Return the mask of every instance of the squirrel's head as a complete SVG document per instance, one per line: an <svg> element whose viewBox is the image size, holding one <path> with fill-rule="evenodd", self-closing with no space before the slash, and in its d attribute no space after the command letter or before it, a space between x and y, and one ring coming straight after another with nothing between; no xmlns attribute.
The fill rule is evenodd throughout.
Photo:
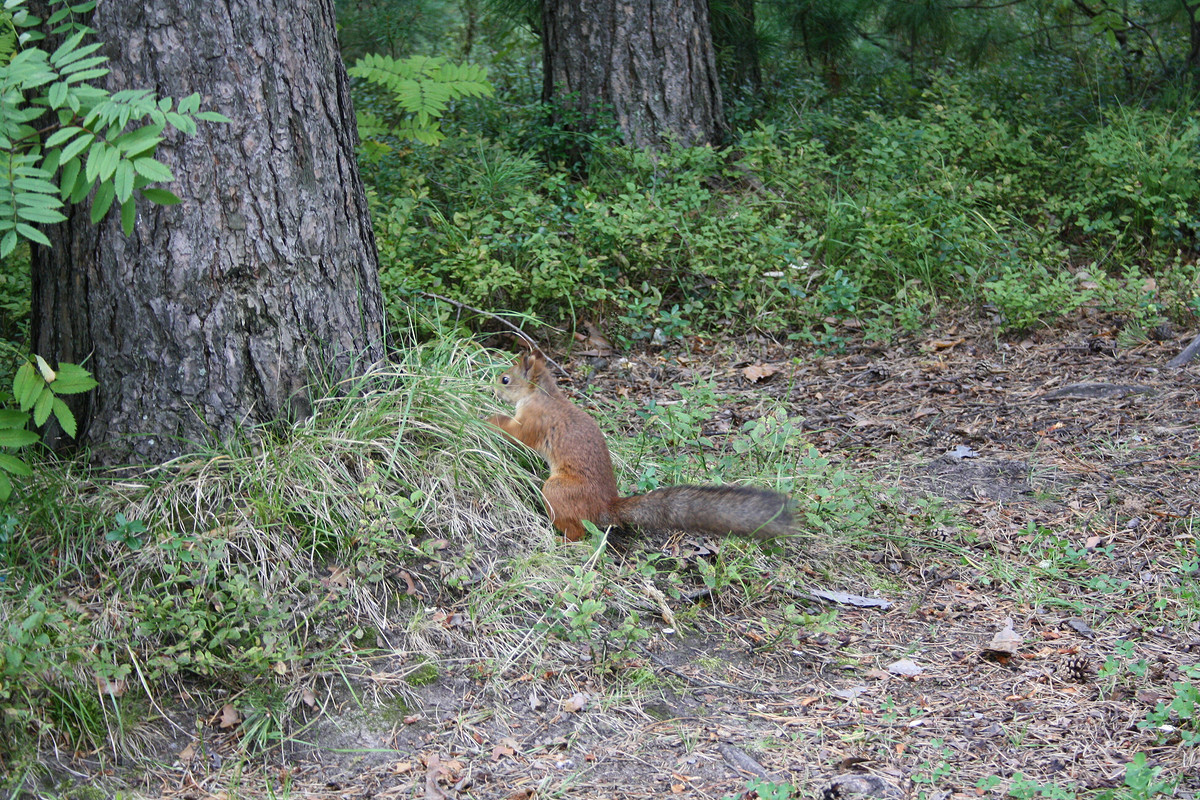
<svg viewBox="0 0 1200 800"><path fill-rule="evenodd" d="M515 404L528 397L540 386L545 388L547 379L553 389L553 379L548 373L544 356L540 353L534 352L519 355L514 364L497 378L496 389L498 396L507 402Z"/></svg>

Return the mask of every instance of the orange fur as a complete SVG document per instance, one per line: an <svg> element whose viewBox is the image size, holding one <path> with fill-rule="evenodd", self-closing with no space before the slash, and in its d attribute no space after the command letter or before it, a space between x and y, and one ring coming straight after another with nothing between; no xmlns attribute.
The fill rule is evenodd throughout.
<svg viewBox="0 0 1200 800"><path fill-rule="evenodd" d="M652 530L684 530L765 538L788 535L793 525L787 497L774 492L742 487L716 486L677 486L624 498L619 498L610 455L602 433L593 418L562 395L539 352L519 356L513 366L498 377L497 395L515 406L514 416L494 415L488 421L513 439L539 452L550 466L550 475L543 487L543 497L552 522L568 541L579 541L584 535L583 519L602 527L611 525Z"/></svg>

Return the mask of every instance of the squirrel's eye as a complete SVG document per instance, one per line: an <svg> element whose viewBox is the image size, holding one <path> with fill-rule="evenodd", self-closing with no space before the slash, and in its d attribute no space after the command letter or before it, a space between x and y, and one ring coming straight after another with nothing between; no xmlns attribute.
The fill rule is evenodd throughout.
<svg viewBox="0 0 1200 800"><path fill-rule="evenodd" d="M506 375L500 378L500 381L502 385L508 385L510 382L510 377Z"/></svg>

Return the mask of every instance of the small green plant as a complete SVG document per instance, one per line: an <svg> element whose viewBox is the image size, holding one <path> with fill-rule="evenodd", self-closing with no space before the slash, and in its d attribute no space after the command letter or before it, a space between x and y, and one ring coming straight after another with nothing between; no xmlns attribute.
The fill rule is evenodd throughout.
<svg viewBox="0 0 1200 800"><path fill-rule="evenodd" d="M128 520L122 512L115 515L115 527L107 532L105 537L107 541L119 544L131 550L139 550L142 546L144 541L142 535L148 530L141 520Z"/></svg>
<svg viewBox="0 0 1200 800"><path fill-rule="evenodd" d="M1109 655L1098 671L1097 675L1100 680L1110 682L1110 686L1115 686L1119 681L1134 678L1140 679L1144 677L1149 668L1148 662L1143 658L1136 658L1135 646L1133 642L1126 640L1121 640L1115 645L1113 653Z"/></svg>
<svg viewBox="0 0 1200 800"><path fill-rule="evenodd" d="M823 312L838 317L852 315L856 312L861 293L860 288L838 268L827 280L819 290L823 303Z"/></svg>
<svg viewBox="0 0 1200 800"><path fill-rule="evenodd" d="M262 754L282 744L285 737L286 708L282 692L273 687L263 688L257 687L247 693L238 706L242 718L237 730L239 737L239 746L245 753Z"/></svg>
<svg viewBox="0 0 1200 800"><path fill-rule="evenodd" d="M941 785L946 778L954 773L954 752L940 739L932 739L929 746L940 755L940 759L934 760L927 760L920 765L914 773L912 779L914 783L935 786Z"/></svg>
<svg viewBox="0 0 1200 800"><path fill-rule="evenodd" d="M1171 793L1177 781L1162 778L1163 767L1149 765L1146 753L1137 753L1127 765L1122 786L1105 790L1089 795L1103 800L1150 800L1158 795ZM1008 796L1021 800L1073 800L1087 791L1073 782L1043 784L1018 773L1013 778L1008 790ZM1000 782L996 776L989 776L978 783L980 789L991 788Z"/></svg>
<svg viewBox="0 0 1200 800"><path fill-rule="evenodd" d="M74 439L77 429L75 417L60 397L89 391L98 385L87 370L71 363L60 363L56 371L40 356L35 356L36 368L33 362L25 361L15 374L12 386L12 394L18 409L0 409L0 448L12 451L33 444L39 437L27 428L30 421L39 426L44 425L52 414L66 434ZM33 472L26 462L8 452L0 452L0 502L7 500L12 494L12 484L9 475L28 476Z"/></svg>
<svg viewBox="0 0 1200 800"><path fill-rule="evenodd" d="M1004 266L998 275L984 283L984 296L1001 313L1001 329L1014 332L1024 332L1055 321L1079 307L1088 299L1088 293L1079 287L1072 275L1065 272L1053 274L1042 265L1038 264L1031 267Z"/></svg>
<svg viewBox="0 0 1200 800"><path fill-rule="evenodd" d="M550 611L550 620L541 627L567 641L594 644L600 631L598 618L604 614L607 608L606 604L597 598L600 574L587 565L576 565L569 581L555 600L555 608Z"/></svg>
<svg viewBox="0 0 1200 800"><path fill-rule="evenodd" d="M423 661L405 675L405 680L410 686L417 687L429 685L436 682L441 676L441 672L436 664L430 661Z"/></svg>
<svg viewBox="0 0 1200 800"><path fill-rule="evenodd" d="M754 796L760 800L792 800L801 796L798 789L790 783L763 778L750 779L746 784L747 791L754 792ZM736 795L726 795L722 800L735 800Z"/></svg>
<svg viewBox="0 0 1200 800"><path fill-rule="evenodd" d="M1084 133L1077 189L1064 207L1083 231L1119 241L1131 237L1145 237L1164 242L1195 241L1200 232L1200 215L1195 201L1200 192L1200 123L1190 114L1121 107Z"/></svg>
<svg viewBox="0 0 1200 800"><path fill-rule="evenodd" d="M444 139L439 120L455 99L493 95L493 89L487 78L487 68L470 64L455 65L440 57L415 56L399 59L380 53L373 53L359 59L348 70L349 74L387 92L392 108L380 114L364 111L358 112L358 127L362 137L373 141L377 151L390 149L380 139L386 136L414 140L427 145L436 144Z"/></svg>
<svg viewBox="0 0 1200 800"><path fill-rule="evenodd" d="M1190 746L1200 745L1200 665L1190 665L1181 669L1185 680L1175 681L1172 685L1174 696L1169 703L1160 702L1137 727L1156 731L1162 743L1168 743L1174 739Z"/></svg>

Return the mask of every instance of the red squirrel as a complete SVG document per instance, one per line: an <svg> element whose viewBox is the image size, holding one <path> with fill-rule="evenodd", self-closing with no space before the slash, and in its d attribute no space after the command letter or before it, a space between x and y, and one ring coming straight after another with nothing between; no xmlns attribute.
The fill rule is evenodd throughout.
<svg viewBox="0 0 1200 800"><path fill-rule="evenodd" d="M619 497L609 450L595 420L561 394L543 356L535 352L519 356L513 366L499 376L496 391L502 399L515 405L514 416L494 415L488 421L510 437L541 453L550 467L550 475L543 487L543 497L552 523L571 543L584 537L583 519L601 528L612 526L653 531L679 530L720 535L730 534L763 538L783 537L795 532L788 497L776 492L745 487L684 485L664 488L628 497Z"/></svg>

